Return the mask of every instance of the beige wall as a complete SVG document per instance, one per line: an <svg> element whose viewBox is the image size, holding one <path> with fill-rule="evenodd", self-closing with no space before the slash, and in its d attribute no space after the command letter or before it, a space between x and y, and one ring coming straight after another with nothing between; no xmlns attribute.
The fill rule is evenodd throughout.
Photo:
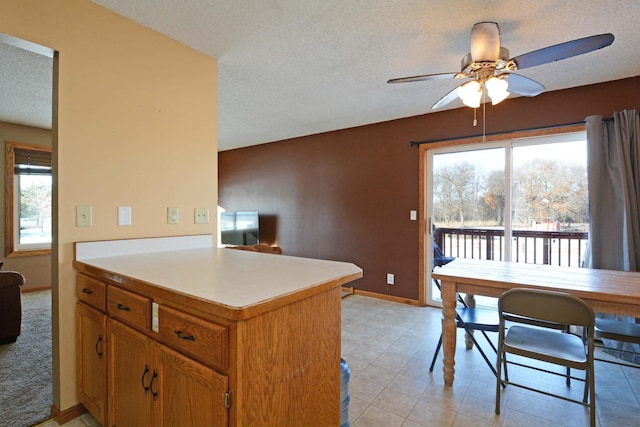
<svg viewBox="0 0 640 427"><path fill-rule="evenodd" d="M193 225L193 208L206 207L215 212L217 197L217 71L215 60L132 22L86 0L0 0L0 31L59 51L58 73L57 122L54 115L53 143L54 157L54 225L57 229L52 256L54 360L54 405L62 411L76 404L75 387L75 280L72 265L73 241L210 233L216 233L216 222L205 225ZM93 209L93 227L81 228L75 227L75 209L76 205L91 205ZM132 226L117 226L117 206L132 206ZM180 207L180 224L166 225L166 208L170 206Z"/></svg>
<svg viewBox="0 0 640 427"><path fill-rule="evenodd" d="M51 256L47 255L16 257L6 258L6 253L4 253L5 237L4 229L5 219L5 210L4 173L2 173L0 181L0 223L2 226L0 233L0 247L3 253L1 258L4 263L3 270L13 270L21 272L25 276L26 282L22 290L42 288L51 286ZM0 165L5 165L5 152L4 145L7 141L51 147L51 131L49 130L14 124L4 122L0 122L0 142L2 145L0 151Z"/></svg>

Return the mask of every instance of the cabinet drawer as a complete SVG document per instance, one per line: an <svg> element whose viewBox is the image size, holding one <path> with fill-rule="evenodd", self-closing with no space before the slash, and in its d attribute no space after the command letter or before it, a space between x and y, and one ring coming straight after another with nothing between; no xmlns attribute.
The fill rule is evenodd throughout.
<svg viewBox="0 0 640 427"><path fill-rule="evenodd" d="M82 301L102 311L106 311L106 284L102 282L84 275L78 273L76 283L77 296L78 300Z"/></svg>
<svg viewBox="0 0 640 427"><path fill-rule="evenodd" d="M107 286L107 310L109 315L122 321L129 325L145 331L150 330L151 318L151 300L147 298L114 286Z"/></svg>
<svg viewBox="0 0 640 427"><path fill-rule="evenodd" d="M208 366L223 370L227 370L228 360L228 332L227 327L213 323L160 304L158 309L159 335L161 341L177 350L193 357Z"/></svg>

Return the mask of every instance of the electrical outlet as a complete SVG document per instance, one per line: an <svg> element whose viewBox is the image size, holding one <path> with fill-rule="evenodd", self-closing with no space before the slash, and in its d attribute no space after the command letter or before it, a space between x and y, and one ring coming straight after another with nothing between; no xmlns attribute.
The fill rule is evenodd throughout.
<svg viewBox="0 0 640 427"><path fill-rule="evenodd" d="M387 276L387 284L390 285L394 285L394 283L395 279L394 274L388 273Z"/></svg>
<svg viewBox="0 0 640 427"><path fill-rule="evenodd" d="M195 224L205 224L209 223L209 209L205 208L195 208L194 213L195 218L194 219Z"/></svg>
<svg viewBox="0 0 640 427"><path fill-rule="evenodd" d="M178 208L176 207L168 207L167 210L167 223L170 224L178 224Z"/></svg>

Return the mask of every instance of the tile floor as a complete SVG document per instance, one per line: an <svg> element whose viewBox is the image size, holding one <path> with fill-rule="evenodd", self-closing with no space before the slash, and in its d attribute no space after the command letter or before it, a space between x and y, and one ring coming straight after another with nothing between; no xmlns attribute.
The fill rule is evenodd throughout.
<svg viewBox="0 0 640 427"><path fill-rule="evenodd" d="M588 410L579 405L508 386L503 393L501 416L494 415L495 378L476 350L465 350L463 332L459 331L454 387L444 387L441 354L432 374L428 370L440 332L441 309L418 307L357 295L351 295L343 299L342 328L342 353L350 368L350 395L349 414L352 427L487 426L588 426ZM640 369L623 367L596 361L596 402L599 426L605 427L640 426ZM572 396L582 396L582 383L578 382L568 391L562 378L520 370L513 368L509 372L512 379L521 374L549 390L564 392ZM86 414L64 425L67 427L94 427L98 425L90 415ZM54 421L49 421L37 427L59 427Z"/></svg>
<svg viewBox="0 0 640 427"><path fill-rule="evenodd" d="M65 424L64 423L64 427L101 427L97 420L87 413L86 413L81 416L74 419ZM33 427L59 427L59 424L53 420L49 420L35 426Z"/></svg>
<svg viewBox="0 0 640 427"><path fill-rule="evenodd" d="M441 354L432 373L428 371L441 330L441 309L418 307L355 295L343 299L342 353L350 368L351 376L349 386L351 398L349 406L350 421L353 427L483 426L589 426L588 410L580 405L513 387L507 387L502 396L501 415L495 415L495 377L477 351L465 349L463 330L458 331L454 387L444 387ZM596 404L599 426L640 426L640 370L596 361ZM522 368L510 367L509 374L512 379L523 376L548 390L557 391L581 398L584 384L576 381L568 391L563 378Z"/></svg>

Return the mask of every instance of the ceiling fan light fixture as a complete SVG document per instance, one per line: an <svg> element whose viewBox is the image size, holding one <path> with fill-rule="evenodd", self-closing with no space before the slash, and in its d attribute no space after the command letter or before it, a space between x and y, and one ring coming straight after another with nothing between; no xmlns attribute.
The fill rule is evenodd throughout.
<svg viewBox="0 0 640 427"><path fill-rule="evenodd" d="M508 82L505 80L494 76L490 78L485 82L485 86L487 90L488 95L492 101L492 105L496 105L508 97L510 93L507 89L508 89Z"/></svg>
<svg viewBox="0 0 640 427"><path fill-rule="evenodd" d="M482 61L494 62L499 59L500 51L500 32L497 23L493 22L482 22L474 24L471 34L470 53L474 62L484 62Z"/></svg>
<svg viewBox="0 0 640 427"><path fill-rule="evenodd" d="M482 95L482 87L478 81L472 80L460 86L458 90L458 94L463 103L467 106L471 108L478 108L480 104L480 100Z"/></svg>

